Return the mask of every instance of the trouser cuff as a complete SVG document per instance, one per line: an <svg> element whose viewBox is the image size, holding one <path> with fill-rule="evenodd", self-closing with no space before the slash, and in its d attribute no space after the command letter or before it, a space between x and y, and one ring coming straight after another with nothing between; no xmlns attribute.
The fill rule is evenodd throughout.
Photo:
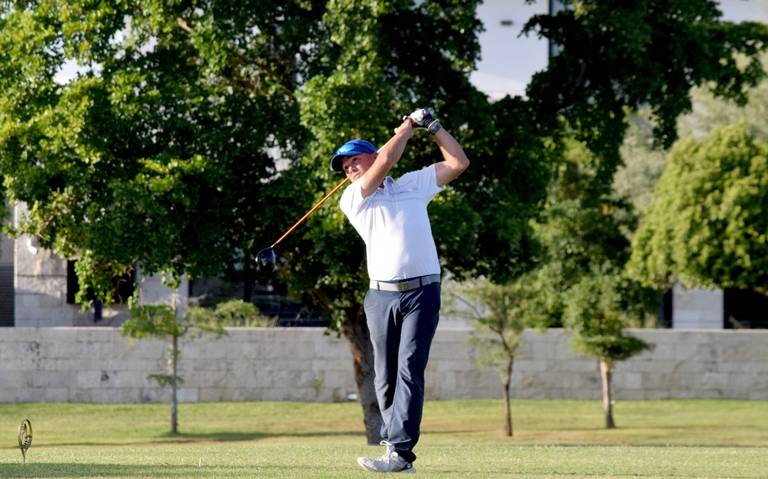
<svg viewBox="0 0 768 479"><path fill-rule="evenodd" d="M395 449L395 452L402 458L411 463L412 463L416 460L416 456L412 451Z"/></svg>

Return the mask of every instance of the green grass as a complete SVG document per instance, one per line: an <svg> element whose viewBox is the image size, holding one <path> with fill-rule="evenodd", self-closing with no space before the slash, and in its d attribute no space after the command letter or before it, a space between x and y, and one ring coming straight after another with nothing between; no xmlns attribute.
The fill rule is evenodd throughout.
<svg viewBox="0 0 768 479"><path fill-rule="evenodd" d="M180 435L168 435L168 406L161 404L121 405L50 404L46 403L0 404L0 477L170 477L250 478L254 477L307 478L357 478L372 477L355 464L357 455L379 455L382 449L365 445L359 404L341 404L246 402L185 404L180 406ZM522 478L768 478L768 403L755 401L627 401L616 404L617 430L602 430L601 408L598 401L514 401L515 438L502 436L501 401L434 401L426 404L416 466L418 476L433 478L499 477ZM21 455L16 446L16 429L25 416L33 422L34 438L27 465L21 465Z"/></svg>

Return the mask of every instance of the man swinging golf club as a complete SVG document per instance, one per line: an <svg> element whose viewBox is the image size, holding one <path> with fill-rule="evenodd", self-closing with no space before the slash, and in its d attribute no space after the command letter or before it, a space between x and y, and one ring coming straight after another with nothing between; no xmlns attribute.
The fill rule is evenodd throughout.
<svg viewBox="0 0 768 479"><path fill-rule="evenodd" d="M431 344L438 323L440 302L440 266L427 212L427 205L434 196L468 167L469 162L461 146L426 109L416 109L396 128L394 136L378 151L370 142L359 139L350 140L337 150L331 160L331 170L344 172L351 183L342 194L340 207L365 243L370 287L365 297L364 306L374 352L375 390L383 419L382 435L386 453L378 458L358 457L358 463L367 470L374 472L416 472L412 464L417 456L412 452L419 439L425 388L424 374ZM400 158L415 128L424 128L432 135L444 159L421 170L407 173L396 180L386 175Z"/></svg>

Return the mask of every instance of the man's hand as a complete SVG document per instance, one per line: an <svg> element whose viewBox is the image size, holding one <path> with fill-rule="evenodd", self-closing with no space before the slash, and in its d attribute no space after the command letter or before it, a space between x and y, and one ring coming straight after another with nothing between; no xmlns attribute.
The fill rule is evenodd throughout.
<svg viewBox="0 0 768 479"><path fill-rule="evenodd" d="M397 134L402 130L405 130L405 134L410 138L412 137L413 133L414 122L409 119L409 117L404 117L401 125L394 129L394 133Z"/></svg>
<svg viewBox="0 0 768 479"><path fill-rule="evenodd" d="M441 127L440 123L435 118L430 110L423 108L419 108L406 117L412 121L414 126L427 129L433 136Z"/></svg>

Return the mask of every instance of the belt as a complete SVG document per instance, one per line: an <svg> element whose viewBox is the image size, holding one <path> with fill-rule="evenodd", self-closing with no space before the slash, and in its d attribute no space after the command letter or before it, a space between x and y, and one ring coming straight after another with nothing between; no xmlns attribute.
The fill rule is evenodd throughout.
<svg viewBox="0 0 768 479"><path fill-rule="evenodd" d="M375 290L397 292L404 292L428 285L434 283L440 282L440 274L433 274L400 281L386 281L370 280L370 288Z"/></svg>

